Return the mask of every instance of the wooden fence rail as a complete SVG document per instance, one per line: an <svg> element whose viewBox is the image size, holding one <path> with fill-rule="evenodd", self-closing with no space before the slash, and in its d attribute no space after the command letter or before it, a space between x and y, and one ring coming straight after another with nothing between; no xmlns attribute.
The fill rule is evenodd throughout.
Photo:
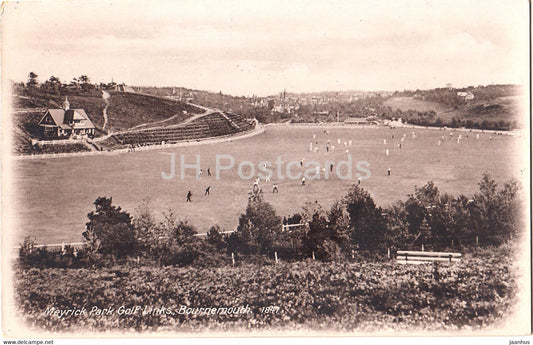
<svg viewBox="0 0 533 345"><path fill-rule="evenodd" d="M72 242L68 243L62 242L63 243L45 244L38 244L31 246L34 248L42 248L47 247L45 248L54 247L61 247L63 251L66 246L76 247L80 247L86 244L86 242ZM219 232L219 234L223 235L227 235L235 232L235 230L230 230L232 231L227 231ZM199 237L207 237L208 233L199 233L194 235L194 236ZM18 249L22 246L16 246L18 247L13 247L13 249ZM161 237L158 239L164 239L169 237Z"/></svg>

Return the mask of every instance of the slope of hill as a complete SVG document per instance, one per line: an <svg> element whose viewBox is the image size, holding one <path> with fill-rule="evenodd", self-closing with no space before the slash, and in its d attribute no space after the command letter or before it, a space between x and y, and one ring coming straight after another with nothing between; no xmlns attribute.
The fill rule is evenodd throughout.
<svg viewBox="0 0 533 345"><path fill-rule="evenodd" d="M107 109L108 123L105 128L111 131L122 131L144 124L163 121L173 117L177 123L181 122L195 114L203 113L204 110L184 103L162 98L146 95L132 93L116 92L110 91L109 106Z"/></svg>
<svg viewBox="0 0 533 345"><path fill-rule="evenodd" d="M385 107L389 106L394 109L398 109L402 111L407 111L412 110L422 112L430 111L434 111L438 114L448 112L452 110L452 108L439 103L428 101L413 97L393 97L386 100L383 104Z"/></svg>
<svg viewBox="0 0 533 345"><path fill-rule="evenodd" d="M461 120L470 123L480 123L487 121L494 123L504 121L507 123L515 123L517 127L521 128L525 127L526 115L524 112L524 108L526 100L524 96L505 96L485 101L477 100L473 100L457 107L452 107L441 103L425 100L415 97L393 97L385 101L383 105L406 112L412 111L419 112L427 112L434 111L436 114L436 119L440 119L445 124L450 122L454 119Z"/></svg>
<svg viewBox="0 0 533 345"><path fill-rule="evenodd" d="M520 124L524 124L525 117L524 116L524 111L527 101L524 96L508 96L506 97L499 97L489 102L480 102L469 104L460 111L461 116L467 119L476 120L493 119L497 120L516 121Z"/></svg>

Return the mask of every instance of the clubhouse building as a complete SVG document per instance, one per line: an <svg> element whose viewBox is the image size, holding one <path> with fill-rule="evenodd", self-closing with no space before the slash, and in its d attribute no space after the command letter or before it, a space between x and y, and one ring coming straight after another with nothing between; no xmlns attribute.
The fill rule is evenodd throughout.
<svg viewBox="0 0 533 345"><path fill-rule="evenodd" d="M42 129L43 137L48 138L84 137L85 136L94 135L95 127L83 109L70 109L70 105L67 96L62 109L47 109L44 115L40 121L38 126Z"/></svg>

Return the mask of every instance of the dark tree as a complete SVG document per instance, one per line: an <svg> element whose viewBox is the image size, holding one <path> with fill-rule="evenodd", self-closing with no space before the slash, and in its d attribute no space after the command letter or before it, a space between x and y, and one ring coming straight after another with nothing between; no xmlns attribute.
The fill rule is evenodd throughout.
<svg viewBox="0 0 533 345"><path fill-rule="evenodd" d="M213 225L207 234L207 242L214 246L215 248L220 249L224 247L224 239L222 233L221 235L222 230L219 225Z"/></svg>
<svg viewBox="0 0 533 345"><path fill-rule="evenodd" d="M136 245L135 234L132 223L132 218L129 213L121 210L121 208L112 205L112 198L102 197L98 197L94 203L96 209L88 214L89 222L86 223L86 230L82 235L87 241L86 245L90 251L102 254L111 254L117 257L123 257L136 251Z"/></svg>
<svg viewBox="0 0 533 345"><path fill-rule="evenodd" d="M357 185L354 185L345 197L344 202L349 218L350 235L352 242L364 250L371 249L377 249L380 245L385 243L385 224L381 208L378 208L368 192Z"/></svg>
<svg viewBox="0 0 533 345"><path fill-rule="evenodd" d="M38 84L37 79L38 75L36 73L32 72L30 72L28 76L28 81L26 85L28 86L26 87L32 87L32 88L37 86Z"/></svg>
<svg viewBox="0 0 533 345"><path fill-rule="evenodd" d="M250 197L245 214L241 214L237 231L240 238L251 246L251 251L254 252L258 251L263 254L271 253L277 231L281 231L282 222L280 217L276 215L274 208L268 202L264 201L261 195L257 194Z"/></svg>

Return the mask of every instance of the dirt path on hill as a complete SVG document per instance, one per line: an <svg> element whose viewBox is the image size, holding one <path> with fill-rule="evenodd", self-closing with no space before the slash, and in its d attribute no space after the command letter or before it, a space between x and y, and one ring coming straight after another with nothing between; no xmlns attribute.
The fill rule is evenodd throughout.
<svg viewBox="0 0 533 345"><path fill-rule="evenodd" d="M205 110L204 113L194 115L191 117L178 124L166 126L166 128L177 128L185 126L193 121L208 115L215 113L221 112L217 109L213 109L202 106L195 104L186 102L185 104ZM144 123L133 127L127 130L121 132L130 132L140 130L158 128L156 127L141 128L141 127L151 125L161 124L174 119L181 114L176 114L168 118L160 121ZM120 131L116 133L121 133Z"/></svg>
<svg viewBox="0 0 533 345"><path fill-rule="evenodd" d="M105 129L105 127L108 121L107 113L107 109L109 105L109 101L110 95L108 92L102 90L102 97L104 101L106 104L105 108L103 110L104 123L102 129Z"/></svg>

